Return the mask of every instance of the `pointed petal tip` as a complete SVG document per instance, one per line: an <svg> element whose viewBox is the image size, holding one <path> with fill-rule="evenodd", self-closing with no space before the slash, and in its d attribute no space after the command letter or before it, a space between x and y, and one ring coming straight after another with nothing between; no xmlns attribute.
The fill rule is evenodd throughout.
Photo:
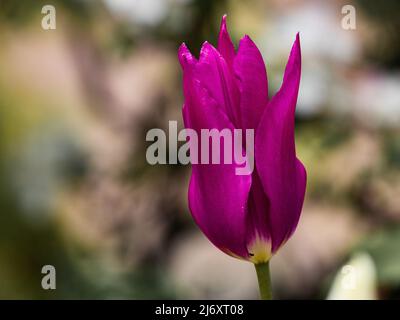
<svg viewBox="0 0 400 320"><path fill-rule="evenodd" d="M255 45L253 41L249 35L245 34L240 40L239 44L239 48L242 44L243 46L243 43L249 44L253 44Z"/></svg>
<svg viewBox="0 0 400 320"><path fill-rule="evenodd" d="M241 39L239 43L238 50L238 52L242 50L249 50L247 49L255 50L259 52L259 50L256 44L251 38L250 36L246 34Z"/></svg>
<svg viewBox="0 0 400 320"><path fill-rule="evenodd" d="M226 24L227 18L227 14L224 14L221 19L220 29L220 33L223 30L225 30L226 32L227 28L227 22Z"/></svg>
<svg viewBox="0 0 400 320"><path fill-rule="evenodd" d="M235 48L230 37L228 30L226 21L227 17L226 13L222 17L221 22L220 29L218 37L218 50L224 58L228 63L229 64L233 63L233 61L235 54Z"/></svg>
<svg viewBox="0 0 400 320"><path fill-rule="evenodd" d="M286 76L293 71L296 70L300 73L301 67L301 51L300 40L299 31L296 35L296 37L291 49L288 61L285 70L285 74L284 78Z"/></svg>
<svg viewBox="0 0 400 320"><path fill-rule="evenodd" d="M300 32L297 32L296 35L295 42L294 40L293 48L296 48L296 50L300 51Z"/></svg>
<svg viewBox="0 0 400 320"><path fill-rule="evenodd" d="M201 51L202 51L210 47L212 45L207 41L208 40L204 41L200 49L200 53L201 55Z"/></svg>
<svg viewBox="0 0 400 320"><path fill-rule="evenodd" d="M189 51L187 45L183 42L179 47L178 51L178 55L180 56L188 52Z"/></svg>
<svg viewBox="0 0 400 320"><path fill-rule="evenodd" d="M222 17L220 26L219 35L219 39L221 39L221 37L229 36L229 32L228 34L226 19L227 19L227 17L225 13Z"/></svg>
<svg viewBox="0 0 400 320"><path fill-rule="evenodd" d="M227 23L227 14L224 14L221 19L221 21L219 33L219 38L224 37L228 38L226 40L230 42L231 42L230 34L229 33Z"/></svg>
<svg viewBox="0 0 400 320"><path fill-rule="evenodd" d="M208 41L204 41L200 49L200 61L201 59L201 58L204 53L210 45Z"/></svg>
<svg viewBox="0 0 400 320"><path fill-rule="evenodd" d="M200 54L199 61L203 61L213 53L218 54L216 55L220 56L220 54L218 50L210 43L207 41L205 41L202 46L200 50Z"/></svg>
<svg viewBox="0 0 400 320"><path fill-rule="evenodd" d="M183 68L196 62L196 58L193 56L185 43L182 43L179 48L178 51L178 58L180 63L182 67Z"/></svg>

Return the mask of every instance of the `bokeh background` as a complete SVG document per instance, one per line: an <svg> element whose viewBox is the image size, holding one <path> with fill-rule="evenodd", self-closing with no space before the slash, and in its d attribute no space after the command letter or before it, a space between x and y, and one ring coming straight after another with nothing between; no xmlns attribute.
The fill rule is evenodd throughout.
<svg viewBox="0 0 400 320"><path fill-rule="evenodd" d="M325 299L341 267L359 254L369 257L359 279L380 299L400 298L400 38L399 1L279 0L262 1L214 0L49 0L0 1L0 298L57 299L233 298L249 299L258 297L256 278L252 265L226 256L212 246L194 224L188 211L186 198L190 167L178 165L149 166L145 160L146 133L149 128L168 128L168 120L178 120L181 128L181 71L177 59L177 48L184 40L196 55L205 39L215 44L222 14L228 13L228 27L236 43L245 34L249 34L260 47L267 65L271 93L279 89L285 64L297 30L301 34L303 69L296 121L297 151L308 170L308 192L297 233L272 260L273 285L276 298L299 299ZM57 274L57 290L41 289L41 267L54 264ZM56 7L57 30L43 30L41 9L47 3ZM356 8L356 30L343 30L341 7L350 3Z"/></svg>

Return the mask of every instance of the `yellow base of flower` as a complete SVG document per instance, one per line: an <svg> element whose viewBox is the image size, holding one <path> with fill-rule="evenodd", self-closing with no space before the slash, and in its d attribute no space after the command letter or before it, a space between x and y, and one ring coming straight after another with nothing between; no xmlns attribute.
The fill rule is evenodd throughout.
<svg viewBox="0 0 400 320"><path fill-rule="evenodd" d="M256 235L256 236L249 246L248 245L248 250L251 255L250 259L249 260L255 264L264 263L269 261L272 255L271 250L271 242L266 240L262 238L258 235Z"/></svg>

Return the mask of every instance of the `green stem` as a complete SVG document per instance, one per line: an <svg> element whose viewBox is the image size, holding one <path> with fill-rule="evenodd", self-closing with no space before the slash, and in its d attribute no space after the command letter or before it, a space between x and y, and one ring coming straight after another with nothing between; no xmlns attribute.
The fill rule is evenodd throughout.
<svg viewBox="0 0 400 320"><path fill-rule="evenodd" d="M257 275L261 300L271 300L272 298L272 294L270 277L269 262L264 262L266 263L261 263L255 264L255 267Z"/></svg>

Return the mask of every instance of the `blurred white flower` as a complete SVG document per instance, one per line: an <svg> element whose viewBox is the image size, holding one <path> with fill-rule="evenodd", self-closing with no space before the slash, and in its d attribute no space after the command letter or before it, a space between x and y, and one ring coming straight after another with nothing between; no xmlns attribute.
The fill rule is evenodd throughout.
<svg viewBox="0 0 400 320"><path fill-rule="evenodd" d="M375 264L369 254L363 252L355 254L349 262L344 266L341 269L336 276L327 298L329 300L375 300L377 297L376 289L377 285Z"/></svg>
<svg viewBox="0 0 400 320"><path fill-rule="evenodd" d="M279 14L273 14L268 20L265 32L268 38L268 44L272 44L274 47L268 47L268 54L265 56L269 59L277 55L281 56L287 49L288 44L290 44L297 32L300 32L303 57L316 57L319 59L328 59L337 62L350 63L360 54L360 44L356 34L345 30L341 28L341 20L340 9L324 1L317 2L313 2L287 10ZM276 37L275 41L271 41L270 37ZM273 19L272 24L270 19Z"/></svg>
<svg viewBox="0 0 400 320"><path fill-rule="evenodd" d="M104 0L105 4L109 7L111 11L118 15L126 18L140 24L149 25L155 25L158 23L166 16L168 8L168 1L162 0Z"/></svg>
<svg viewBox="0 0 400 320"><path fill-rule="evenodd" d="M336 93L340 93L340 110L343 104L348 108L348 90L345 76L341 72L345 66L350 65L356 62L361 52L360 36L357 32L344 30L341 26L341 8L325 1L315 1L299 6L294 5L283 10L271 11L266 20L266 24L257 40L261 47L268 66L283 66L287 58L287 51L297 32L299 32L301 41L303 66L297 113L303 116L311 116L320 112L324 108L329 107L333 104L335 112L338 104ZM282 79L271 71L268 75L271 84L276 87L280 86ZM336 83L345 84L341 89Z"/></svg>
<svg viewBox="0 0 400 320"><path fill-rule="evenodd" d="M400 75L372 74L360 77L354 86L354 109L355 116L362 119L370 124L374 124L390 126L398 126L400 123Z"/></svg>

